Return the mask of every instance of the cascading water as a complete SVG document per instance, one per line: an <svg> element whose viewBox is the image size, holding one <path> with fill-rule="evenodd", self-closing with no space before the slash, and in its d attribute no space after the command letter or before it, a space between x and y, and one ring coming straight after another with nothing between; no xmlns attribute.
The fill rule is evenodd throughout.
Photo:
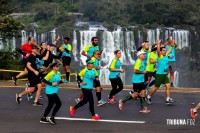
<svg viewBox="0 0 200 133"><path fill-rule="evenodd" d="M79 31L77 30L73 31L73 36L71 40L72 42L74 62L80 62L80 66L82 65L86 65L85 61L86 57L81 55L83 48L87 45L91 43L91 38L95 36L98 37L100 49L103 50L101 57L101 66L102 66L100 78L102 84L110 84L108 77L109 72L108 68L111 61L114 57L114 50L120 49L122 52L122 56L121 58L122 64L126 70L126 73L122 74L122 78L125 84L131 84L130 77L132 77L132 70L135 59L136 47L140 46L145 39L143 31L138 30L135 34L133 31L123 31L119 28L113 32L104 30L99 31L89 30ZM158 37L164 41L172 35L178 45L178 49L181 49L185 47L189 47L189 31L185 30L177 30L170 28L164 30L160 28L155 29L147 29L146 34L147 35L146 40L149 41L150 45L155 44ZM23 44L27 41L28 37L33 36L35 37L38 44L43 41L48 43L52 43L56 38L56 28L50 32L43 33L38 35L35 31L31 32L22 31L22 37L20 43L17 44ZM9 47L9 46L15 49L15 47L20 48L14 43L16 43L15 39L10 39L12 40L4 44L1 40L0 43L0 49L5 49ZM179 75L178 68L174 75L175 77L174 84L176 87L180 85L179 82ZM12 45L9 45L11 41Z"/></svg>
<svg viewBox="0 0 200 133"><path fill-rule="evenodd" d="M77 56L78 52L77 43L77 36L76 31L73 31L73 42L72 40L73 48L73 52L72 50L73 53L75 62L79 61L78 60Z"/></svg>
<svg viewBox="0 0 200 133"><path fill-rule="evenodd" d="M174 73L174 82L173 82L175 87L179 87L179 73L180 72L176 71Z"/></svg>

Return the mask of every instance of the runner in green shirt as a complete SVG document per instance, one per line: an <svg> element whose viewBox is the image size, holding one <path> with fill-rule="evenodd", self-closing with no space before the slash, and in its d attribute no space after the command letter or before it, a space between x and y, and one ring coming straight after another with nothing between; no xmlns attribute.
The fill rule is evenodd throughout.
<svg viewBox="0 0 200 133"><path fill-rule="evenodd" d="M147 64L146 68L147 74L146 72L147 78L147 83L146 81L147 87L147 93L149 92L151 88L148 87L151 87L154 83L155 85L155 80L152 80L152 76L153 77L155 78L157 65L157 57L158 59L157 52L157 44L153 44L155 45L152 45L151 53L149 53L147 60Z"/></svg>
<svg viewBox="0 0 200 133"><path fill-rule="evenodd" d="M172 46L167 52L165 47L160 47L161 40L158 40L157 43L158 60L158 65L156 73L155 83L155 87L152 89L147 97L147 103L150 104L151 104L151 98L154 93L158 90L161 84L164 84L166 88L166 103L167 105L172 104L173 104L174 101L173 100L170 96L170 84L168 76L167 78L168 68L168 56L172 49Z"/></svg>

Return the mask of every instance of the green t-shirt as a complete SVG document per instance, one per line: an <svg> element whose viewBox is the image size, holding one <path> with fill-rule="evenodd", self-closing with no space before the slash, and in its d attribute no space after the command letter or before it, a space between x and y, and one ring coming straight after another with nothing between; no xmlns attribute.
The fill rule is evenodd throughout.
<svg viewBox="0 0 200 133"><path fill-rule="evenodd" d="M158 63L154 63L152 64L150 63L150 59L157 60L158 58L157 54L153 52L151 52L148 56L147 62L146 71L151 72L155 72L156 70L156 64Z"/></svg>

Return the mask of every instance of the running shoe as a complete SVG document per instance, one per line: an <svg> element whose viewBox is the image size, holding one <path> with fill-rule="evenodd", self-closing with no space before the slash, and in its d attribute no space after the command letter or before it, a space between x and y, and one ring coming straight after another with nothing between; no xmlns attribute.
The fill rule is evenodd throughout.
<svg viewBox="0 0 200 133"><path fill-rule="evenodd" d="M108 103L111 104L112 104L116 103L115 96L114 96L110 99L108 99Z"/></svg>
<svg viewBox="0 0 200 133"><path fill-rule="evenodd" d="M103 105L107 103L105 100L101 99L102 100L98 101L97 105L98 107Z"/></svg>
<svg viewBox="0 0 200 133"><path fill-rule="evenodd" d="M111 104L115 104L116 103L115 99L108 99L108 103Z"/></svg>
<svg viewBox="0 0 200 133"><path fill-rule="evenodd" d="M131 95L135 92L133 90L128 93Z"/></svg>
<svg viewBox="0 0 200 133"><path fill-rule="evenodd" d="M17 79L16 76L12 76L12 78L14 85L18 85L16 83Z"/></svg>
<svg viewBox="0 0 200 133"><path fill-rule="evenodd" d="M31 101L32 98L33 100L33 97L31 93L27 94L26 93L27 100L30 101ZM25 92L27 89L28 91L29 85L27 82L26 85Z"/></svg>
<svg viewBox="0 0 200 133"><path fill-rule="evenodd" d="M92 116L92 120L100 120L101 118L102 117L98 116L98 114L94 114L96 115Z"/></svg>
<svg viewBox="0 0 200 133"><path fill-rule="evenodd" d="M197 112L195 112L193 108L190 110L192 119L196 119L197 117Z"/></svg>
<svg viewBox="0 0 200 133"><path fill-rule="evenodd" d="M48 119L51 124L55 125L56 123L54 117L51 117Z"/></svg>
<svg viewBox="0 0 200 133"><path fill-rule="evenodd" d="M46 117L42 117L40 121L40 123L50 123L50 122Z"/></svg>
<svg viewBox="0 0 200 133"><path fill-rule="evenodd" d="M73 106L70 106L70 116L73 117L75 116L75 110Z"/></svg>
<svg viewBox="0 0 200 133"><path fill-rule="evenodd" d="M171 97L167 102L166 100L166 105L170 105L174 103L174 101Z"/></svg>
<svg viewBox="0 0 200 133"><path fill-rule="evenodd" d="M64 84L66 84L70 82L68 80L64 79Z"/></svg>
<svg viewBox="0 0 200 133"><path fill-rule="evenodd" d="M22 99L19 95L20 94L16 93L16 103L21 104L19 103L23 100Z"/></svg>
<svg viewBox="0 0 200 133"><path fill-rule="evenodd" d="M125 104L121 101L123 100L119 100L119 110L121 110L122 112L123 108L123 104Z"/></svg>
<svg viewBox="0 0 200 133"><path fill-rule="evenodd" d="M42 106L44 105L38 102L33 102L33 106Z"/></svg>
<svg viewBox="0 0 200 133"><path fill-rule="evenodd" d="M146 108L148 107L145 107L138 112L143 113L149 113L151 111Z"/></svg>
<svg viewBox="0 0 200 133"><path fill-rule="evenodd" d="M80 98L76 98L75 100L77 104L82 100Z"/></svg>
<svg viewBox="0 0 200 133"><path fill-rule="evenodd" d="M30 101L31 101L32 98L33 100L33 95L31 94L27 94L27 100Z"/></svg>
<svg viewBox="0 0 200 133"><path fill-rule="evenodd" d="M152 104L151 99L151 98L147 96L146 99L147 104L150 104L148 105Z"/></svg>

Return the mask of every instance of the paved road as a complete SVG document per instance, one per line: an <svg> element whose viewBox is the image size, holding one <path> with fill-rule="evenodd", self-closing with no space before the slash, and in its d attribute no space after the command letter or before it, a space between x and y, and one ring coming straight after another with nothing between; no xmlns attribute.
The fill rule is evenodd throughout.
<svg viewBox="0 0 200 133"><path fill-rule="evenodd" d="M123 111L118 110L118 104L112 104L114 105L107 104L101 107L95 107L96 112L101 116L103 120L113 120L130 121L134 121L137 123L128 123L121 122L119 123L98 121L100 122L91 121L69 120L64 120L56 119L57 125L44 124L40 124L39 121L43 113L47 103L47 99L43 93L44 98L41 102L46 105L42 107L33 107L31 103L26 100L26 97L24 97L22 102L18 105L15 101L15 93L23 91L20 87L12 88L4 88L0 88L1 99L0 114L1 117L0 122L0 132L3 133L56 133L54 132L63 133L105 133L127 133L131 132L144 133L163 133L167 132L176 133L189 133L187 132L195 133L199 133L200 121L200 117L193 123L193 121L190 117L190 113L189 111L191 107L195 107L191 103L197 104L200 100L198 93L185 93L175 92L171 95L177 102L172 106L166 106L164 96L166 95L162 92L156 93L152 99L153 103L152 105L146 105L152 112L148 114L139 113L139 100L129 101L126 103ZM79 95L80 91L79 89L60 89L59 94L62 101L62 106L56 117L66 118L69 118L69 105L75 105L74 99ZM76 111L75 118L85 118L89 119L91 118L87 104ZM180 125L169 125L169 120L186 122L186 124ZM116 99L119 99L125 97L129 91L123 91L117 95ZM104 90L102 95L105 100L109 92L108 90ZM139 124L136 122L144 122L146 123ZM95 100L96 100L95 94L94 96Z"/></svg>

